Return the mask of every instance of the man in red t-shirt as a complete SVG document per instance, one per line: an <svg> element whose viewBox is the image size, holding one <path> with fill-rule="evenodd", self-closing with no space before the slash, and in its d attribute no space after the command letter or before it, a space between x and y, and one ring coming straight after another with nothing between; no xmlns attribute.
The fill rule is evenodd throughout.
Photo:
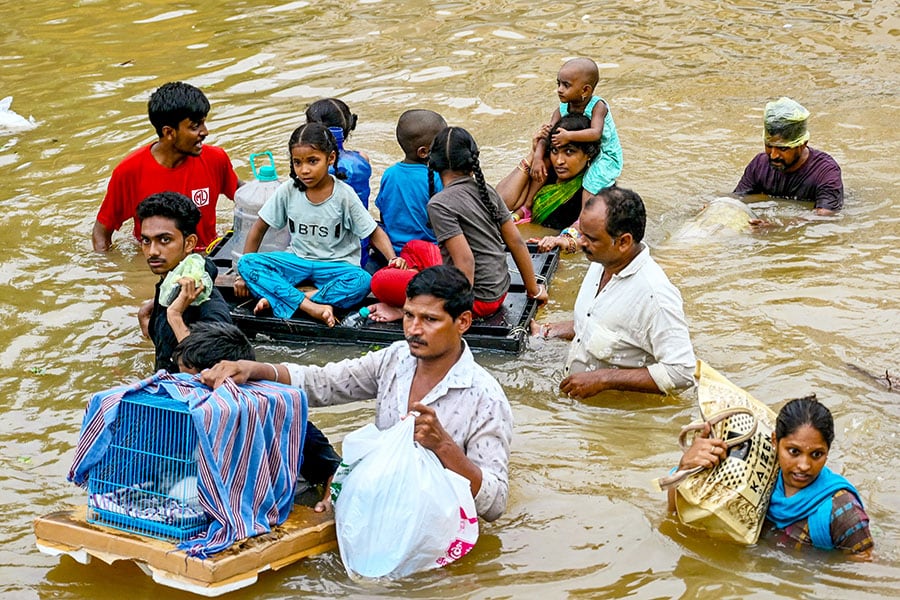
<svg viewBox="0 0 900 600"><path fill-rule="evenodd" d="M136 240L140 240L140 224L134 217L137 204L152 194L167 191L182 193L191 199L201 211L201 220L197 230L199 248L204 248L216 238L216 206L220 193L233 200L235 191L240 183L227 155L221 148L202 144L208 133L205 121L210 108L209 102L201 90L183 82L171 82L163 85L152 94L148 104L149 118L159 137L158 141L132 152L114 169L92 231L93 249L100 252L109 250L113 232L129 219L134 219L133 235Z"/></svg>

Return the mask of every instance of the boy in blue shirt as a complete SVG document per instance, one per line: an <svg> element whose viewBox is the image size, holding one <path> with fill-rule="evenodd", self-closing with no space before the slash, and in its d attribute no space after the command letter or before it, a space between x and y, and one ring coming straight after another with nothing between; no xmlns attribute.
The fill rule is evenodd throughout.
<svg viewBox="0 0 900 600"><path fill-rule="evenodd" d="M435 235L430 225L426 208L430 197L428 163L432 143L436 135L447 126L445 119L434 111L423 109L411 109L403 113L398 120L396 131L397 140L404 152L404 160L386 169L382 176L379 192L375 202L380 212L383 229L387 234L395 251L405 262L405 268L395 268L393 264L386 265L383 257L376 258L371 262L383 266L372 275L371 290L379 302L369 306L370 318L376 321L396 321L403 315L399 308L404 303L406 286L419 270L442 263ZM443 188L438 173L432 173L435 193Z"/></svg>
<svg viewBox="0 0 900 600"><path fill-rule="evenodd" d="M422 109L412 109L403 113L398 120L396 131L397 140L405 155L404 160L386 169L381 178L380 187L375 203L380 212L384 230L388 235L395 250L399 254L405 244L412 240L423 240L436 243L436 238L428 223L426 208L429 198L427 162L433 139L447 124L443 117L434 111ZM440 178L435 174L435 191L442 189Z"/></svg>

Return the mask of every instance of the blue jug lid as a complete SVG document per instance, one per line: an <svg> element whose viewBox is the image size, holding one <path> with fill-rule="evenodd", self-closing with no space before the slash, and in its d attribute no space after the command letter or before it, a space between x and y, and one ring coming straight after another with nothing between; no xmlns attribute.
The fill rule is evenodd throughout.
<svg viewBox="0 0 900 600"><path fill-rule="evenodd" d="M250 165L256 179L260 181L275 181L278 179L275 167L274 158L270 150L265 152L252 154L250 156ZM256 161L257 157L268 158L268 164L258 165Z"/></svg>

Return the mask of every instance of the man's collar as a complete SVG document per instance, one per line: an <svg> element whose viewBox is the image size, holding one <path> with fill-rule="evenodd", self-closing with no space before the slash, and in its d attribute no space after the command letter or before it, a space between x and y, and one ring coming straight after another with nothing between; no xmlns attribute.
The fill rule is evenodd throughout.
<svg viewBox="0 0 900 600"><path fill-rule="evenodd" d="M471 351L465 339L462 339L463 348L460 356L440 382L432 389L435 390L442 388L466 388L471 387L474 375L474 368L477 364ZM418 360L409 353L409 347L406 343L405 348L405 355L411 360L412 365L418 365ZM431 395L431 391L425 396L427 397Z"/></svg>
<svg viewBox="0 0 900 600"><path fill-rule="evenodd" d="M640 241L640 250L624 269L623 269L614 276L622 278L631 276L635 273L650 259L649 250L646 244Z"/></svg>

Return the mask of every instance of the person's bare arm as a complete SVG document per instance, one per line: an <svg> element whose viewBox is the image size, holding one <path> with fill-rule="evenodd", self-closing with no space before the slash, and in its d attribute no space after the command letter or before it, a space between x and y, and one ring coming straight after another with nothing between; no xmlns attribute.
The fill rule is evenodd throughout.
<svg viewBox="0 0 900 600"><path fill-rule="evenodd" d="M604 120L608 110L605 104L598 102L593 109L591 120L591 127L587 129L572 131L564 130L560 129L554 136L552 141L556 145L560 147L572 142L599 142L601 138L604 126Z"/></svg>
<svg viewBox="0 0 900 600"><path fill-rule="evenodd" d="M216 388L222 385L226 378L231 378L235 383L240 384L255 380L267 380L285 383L291 381L290 373L284 364L277 364L265 363L247 360L222 361L210 368L200 372L202 382L209 387Z"/></svg>
<svg viewBox="0 0 900 600"><path fill-rule="evenodd" d="M537 251L540 253L550 252L556 248L565 253L574 253L577 248L577 243L573 238L561 235L556 236L545 236L541 238L530 238L528 242L537 244Z"/></svg>
<svg viewBox="0 0 900 600"><path fill-rule="evenodd" d="M98 221L95 221L92 231L92 240L93 250L96 252L105 252L109 250L111 246L112 235L112 231L108 229Z"/></svg>
<svg viewBox="0 0 900 600"><path fill-rule="evenodd" d="M380 226L376 226L370 237L371 243L388 261L391 266L395 266L399 268L405 268L405 262L402 258L397 257L392 244L387 234Z"/></svg>
<svg viewBox="0 0 900 600"><path fill-rule="evenodd" d="M193 278L189 277L184 277L178 280L181 287L179 295L176 298L167 308L166 315L167 321L172 329L178 342L180 342L190 335L190 330L183 320L183 313L200 294L204 288L203 284L197 284Z"/></svg>
<svg viewBox="0 0 900 600"><path fill-rule="evenodd" d="M727 446L723 440L711 437L711 426L705 422L703 430L699 432L681 458L678 465L677 470L689 470L697 467L714 468L727 454ZM675 499L676 487L669 487L667 495L668 510L673 513L676 508Z"/></svg>
<svg viewBox="0 0 900 600"><path fill-rule="evenodd" d="M459 234L444 241L443 243L449 254L453 265L462 271L472 285L474 285L474 276L475 262L473 254L467 240L463 234Z"/></svg>
<svg viewBox="0 0 900 600"><path fill-rule="evenodd" d="M553 338L557 338L567 340L572 340L575 334L574 329L574 321L566 321L551 323L539 323L533 319L530 324L530 329L533 336L541 337L546 339Z"/></svg>
<svg viewBox="0 0 900 600"><path fill-rule="evenodd" d="M534 196L541 187L542 183L531 179L530 170L538 144L545 141L550 129L550 124L545 124L533 135L531 149L525 158L502 180L494 187L510 211L515 211L523 206L530 206Z"/></svg>
<svg viewBox="0 0 900 600"><path fill-rule="evenodd" d="M543 303L549 298L546 286L537 282L531 257L527 247L516 227L511 220L506 220L500 228L501 235L509 250L519 271L526 289L526 295Z"/></svg>
<svg viewBox="0 0 900 600"><path fill-rule="evenodd" d="M529 193L529 189L534 182L530 177L530 172L522 169L517 165L513 170L496 185L495 188L509 210L515 211L527 203ZM530 165L532 161L527 161Z"/></svg>
<svg viewBox="0 0 900 600"><path fill-rule="evenodd" d="M154 299L149 299L142 302L141 306L139 308L137 317L142 334L145 338L150 338L149 329L149 324L154 304Z"/></svg>
<svg viewBox="0 0 900 600"><path fill-rule="evenodd" d="M573 398L588 398L608 390L616 390L658 394L662 393L647 368L622 368L620 369L601 369L573 374L563 379L560 385L560 390Z"/></svg>
<svg viewBox="0 0 900 600"><path fill-rule="evenodd" d="M245 241L243 253L246 254L257 252L269 227L268 223L261 218L257 218L255 222L248 233ZM234 292L236 297L241 298L250 297L250 292L242 276L238 273L234 280Z"/></svg>
<svg viewBox="0 0 900 600"><path fill-rule="evenodd" d="M264 237L269 228L269 226L267 222L261 218L257 218L247 235L244 246L243 253L245 254L254 253L258 251Z"/></svg>
<svg viewBox="0 0 900 600"><path fill-rule="evenodd" d="M547 174L547 168L545 162L547 147L546 140L539 140L534 149L534 154L531 167L531 175L533 179L542 182L546 180ZM560 120L561 116L558 106L551 116L548 130Z"/></svg>

